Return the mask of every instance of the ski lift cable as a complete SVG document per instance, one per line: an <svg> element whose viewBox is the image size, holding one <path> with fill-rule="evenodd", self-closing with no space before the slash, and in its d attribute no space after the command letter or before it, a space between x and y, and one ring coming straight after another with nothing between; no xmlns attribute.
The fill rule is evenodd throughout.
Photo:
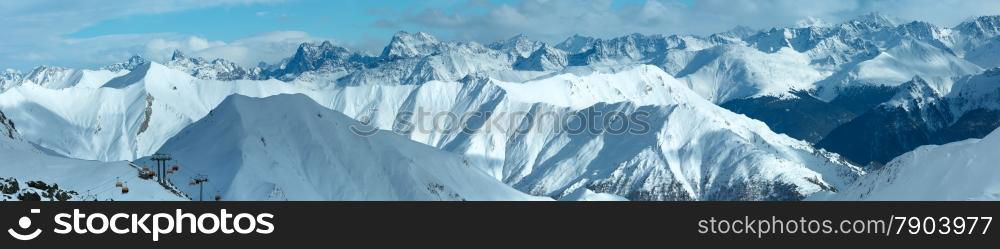
<svg viewBox="0 0 1000 249"><path fill-rule="evenodd" d="M109 178L97 183L86 190L88 191L86 192L92 193L96 192L102 194L107 191L108 191L107 187L109 183L116 183L116 181L120 180L120 177L116 177L116 179L112 180ZM98 191L102 189L106 189L105 190L101 191Z"/></svg>

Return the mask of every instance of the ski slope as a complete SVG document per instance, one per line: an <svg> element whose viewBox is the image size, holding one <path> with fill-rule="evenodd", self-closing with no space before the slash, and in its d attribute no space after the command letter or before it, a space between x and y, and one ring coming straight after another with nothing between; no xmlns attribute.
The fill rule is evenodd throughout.
<svg viewBox="0 0 1000 249"><path fill-rule="evenodd" d="M89 161L59 157L43 153L21 138L15 130L16 125L12 128L9 124L15 121L2 118L4 125L0 125L0 172L0 178L17 180L20 192L10 194L4 193L0 194L0 201L16 199L17 195L27 193L39 193L44 192L27 186L28 181L40 181L50 185L56 184L60 190L76 192L70 200L77 201L109 200L122 201L138 200L149 201L179 201L187 199L172 193L153 181L140 179L137 170L124 161L110 162ZM117 181L122 181L129 189L129 193L125 194L115 186Z"/></svg>
<svg viewBox="0 0 1000 249"><path fill-rule="evenodd" d="M213 195L217 190L225 200L444 200L448 201L483 200L545 200L549 198L529 196L503 184L470 165L467 158L412 141L389 132L382 132L367 136L357 134L351 129L365 129L364 125L340 113L324 108L306 96L298 94L255 98L238 95L229 96L205 118L187 127L163 146L158 152L169 154L182 165L184 174L171 175L173 182L186 183L191 176L202 175L209 178L208 191ZM185 185L180 188L192 196L199 196L199 187Z"/></svg>
<svg viewBox="0 0 1000 249"><path fill-rule="evenodd" d="M851 186L835 194L822 194L812 197L816 200L888 200L939 201L1000 200L1000 180L995 176L1000 175L1000 168L996 163L1000 158L995 149L1000 147L1000 131L995 131L982 139L973 139L942 145L932 145L924 146L898 157L889 163L881 170L872 172Z"/></svg>

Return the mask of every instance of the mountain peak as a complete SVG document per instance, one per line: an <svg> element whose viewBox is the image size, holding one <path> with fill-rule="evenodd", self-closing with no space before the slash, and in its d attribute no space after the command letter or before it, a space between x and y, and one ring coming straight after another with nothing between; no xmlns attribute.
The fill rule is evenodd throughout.
<svg viewBox="0 0 1000 249"><path fill-rule="evenodd" d="M925 79L918 75L916 75L909 81L903 84L901 87L904 91L924 93L935 94L937 91L932 88L929 83Z"/></svg>
<svg viewBox="0 0 1000 249"><path fill-rule="evenodd" d="M399 31L394 34L393 39L406 40L419 40L431 42L437 42L437 39L433 36L427 33L423 32L410 33L405 31Z"/></svg>
<svg viewBox="0 0 1000 249"><path fill-rule="evenodd" d="M400 31L395 33L390 43L385 47L381 56L386 59L405 58L421 56L430 54L437 52L439 43L440 43L436 38L424 32L410 33L404 31Z"/></svg>
<svg viewBox="0 0 1000 249"><path fill-rule="evenodd" d="M480 82L488 82L492 79L487 74L478 72L476 73L467 74L467 75L458 81L464 84L470 84Z"/></svg>
<svg viewBox="0 0 1000 249"><path fill-rule="evenodd" d="M571 53L578 53L583 52L589 49L598 39L592 37L584 36L577 34L573 35L562 42L556 45L556 48Z"/></svg>
<svg viewBox="0 0 1000 249"><path fill-rule="evenodd" d="M178 50L174 50L172 54L171 59L172 61L181 60L185 59L186 57L182 51Z"/></svg>
<svg viewBox="0 0 1000 249"><path fill-rule="evenodd" d="M5 69L4 71L0 72L0 79L4 79L15 76L19 76L23 74L18 70L12 69Z"/></svg>
<svg viewBox="0 0 1000 249"><path fill-rule="evenodd" d="M331 41L323 41L322 43L318 44L306 42L306 43L301 43L294 56L316 56L331 52L336 52L340 53L347 52L351 52L346 48L334 45Z"/></svg>
<svg viewBox="0 0 1000 249"><path fill-rule="evenodd" d="M567 55L561 50L555 49L543 43L538 49L534 51L527 57L518 59L513 66L515 70L538 71L556 70L565 67L568 63Z"/></svg>
<svg viewBox="0 0 1000 249"><path fill-rule="evenodd" d="M148 61L146 59L138 55L134 55L127 59L126 61L110 65L102 68L103 69L116 72L121 71L131 71ZM175 54L179 52L175 51Z"/></svg>
<svg viewBox="0 0 1000 249"><path fill-rule="evenodd" d="M841 24L840 27L848 30L852 30L856 32L865 33L891 28L898 26L902 22L898 19L878 12L872 12L867 14L856 17Z"/></svg>
<svg viewBox="0 0 1000 249"><path fill-rule="evenodd" d="M19 84L24 74L17 70L11 69L7 69L0 73L0 92L4 92L7 88L11 87L16 84Z"/></svg>
<svg viewBox="0 0 1000 249"><path fill-rule="evenodd" d="M367 126L339 112L326 108L304 94L282 94L259 98L234 94L227 97L206 117L184 128L182 132L166 141L159 151L170 154L176 159L185 161L188 169L205 175L217 183L217 190L228 200L266 200L270 199L305 200L523 200L545 199L522 193L475 169L465 157L410 140L395 133L385 132L362 134ZM215 161L237 161L229 167L217 167ZM201 191L196 187L180 186L180 190L190 193ZM297 172L309 172L321 177L302 178ZM268 186L266 191L260 191L256 186ZM280 195L276 197L272 188L279 189Z"/></svg>
<svg viewBox="0 0 1000 249"><path fill-rule="evenodd" d="M522 34L518 34L516 35L511 37L505 40L501 40L496 42L493 43L495 44L518 44L535 42L526 35Z"/></svg>
<svg viewBox="0 0 1000 249"><path fill-rule="evenodd" d="M870 12L870 13L859 16L850 21L855 21L870 24L875 24L888 27L892 27L897 26L900 21L899 19L879 12Z"/></svg>
<svg viewBox="0 0 1000 249"><path fill-rule="evenodd" d="M520 57L528 57L534 51L543 45L544 43L532 40L527 36L523 34L519 34L507 39L494 42L488 45L489 48L497 50L502 50L507 52L511 52Z"/></svg>
<svg viewBox="0 0 1000 249"><path fill-rule="evenodd" d="M287 75L297 75L307 71L311 71L323 68L327 68L341 66L349 64L349 60L359 55L346 48L335 45L331 42L325 41L320 44L310 43L301 43L295 54L286 61L283 68L277 70L271 73L278 77L284 77Z"/></svg>
<svg viewBox="0 0 1000 249"><path fill-rule="evenodd" d="M959 31L981 37L994 36L1000 34L1000 15L995 15L993 16L980 16L964 22L954 27Z"/></svg>
<svg viewBox="0 0 1000 249"><path fill-rule="evenodd" d="M885 103L891 106L909 108L914 106L921 107L932 102L941 97L941 94L930 85L926 80L919 76L914 76L911 80L899 86L895 96Z"/></svg>
<svg viewBox="0 0 1000 249"><path fill-rule="evenodd" d="M200 79L224 80L255 79L259 79L260 68L245 68L233 62L221 58L217 58L210 60L200 57L189 57L185 55L179 50L175 50L171 60L165 63L165 66L182 71Z"/></svg>

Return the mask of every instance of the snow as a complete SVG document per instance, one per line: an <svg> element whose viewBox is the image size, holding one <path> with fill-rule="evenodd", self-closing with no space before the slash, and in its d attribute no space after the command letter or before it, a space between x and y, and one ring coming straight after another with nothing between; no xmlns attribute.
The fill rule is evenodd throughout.
<svg viewBox="0 0 1000 249"><path fill-rule="evenodd" d="M629 201L625 198L620 196L604 193L597 193L585 188L580 188L575 191L571 193L560 198L559 201Z"/></svg>
<svg viewBox="0 0 1000 249"><path fill-rule="evenodd" d="M227 97L234 94L261 97L290 93L303 93L321 105L383 129L396 131L415 141L465 156L472 166L501 181L531 194L558 197L586 187L633 198L660 199L678 198L707 199L739 199L796 198L759 193L745 196L726 194L756 184L786 186L797 195L806 195L848 183L861 172L834 156L815 151L806 143L773 133L764 124L725 110L705 100L659 68L651 66L623 66L617 69L577 68L522 82L510 82L491 79L492 74L467 77L461 81L432 81L418 85L390 84L325 85L300 79L291 82L242 80L222 81L195 78L181 71L150 62L98 89L76 87L57 90L31 86L14 88L0 95L0 106L21 123L25 138L57 153L74 157L106 161L131 160L150 155L192 123L205 117ZM455 131L458 124L451 129L405 132L398 131L399 114L420 112L461 114L483 112L511 114L544 111L565 115L594 109L657 113L651 123L658 125L649 133L630 138L603 135L585 136L540 130L519 137L503 132L524 120L517 116L489 116L484 122L502 124L495 128L469 134ZM259 193L235 192L226 196L240 199L260 197ZM627 147L614 144L629 141L644 141ZM323 199L321 195L309 195L304 199ZM429 122L426 118L412 123Z"/></svg>
<svg viewBox="0 0 1000 249"><path fill-rule="evenodd" d="M1000 175L1000 169L996 163L1000 158L1000 154L996 154L996 148L1000 148L1000 131L995 131L982 139L973 139L942 145L930 145L920 147L913 151L900 156L890 162L881 170L872 172L850 187L835 194L822 194L814 196L814 200L890 200L937 201L1000 200L1000 180L995 176Z"/></svg>
<svg viewBox="0 0 1000 249"><path fill-rule="evenodd" d="M774 53L766 53L740 45L724 45L698 51L684 69L675 75L693 90L714 103L723 103L730 100L761 96L788 96L790 90L807 90L813 88L813 83L826 78L830 73L817 70L810 66L811 59L806 55L789 48L783 48Z"/></svg>
<svg viewBox="0 0 1000 249"><path fill-rule="evenodd" d="M591 37L587 37L579 35L573 35L562 42L556 45L555 47L561 50L571 53L579 53L584 52L590 48L597 39Z"/></svg>
<svg viewBox="0 0 1000 249"><path fill-rule="evenodd" d="M908 111L916 111L925 108L927 104L930 104L938 101L943 96L932 87L931 87L927 81L918 76L910 81L902 85L895 95L892 98L880 105L892 107L901 107Z"/></svg>
<svg viewBox="0 0 1000 249"><path fill-rule="evenodd" d="M953 89L947 96L952 107L952 112L958 115L977 109L1000 110L1000 68L993 68L980 74L967 76L956 79Z"/></svg>
<svg viewBox="0 0 1000 249"><path fill-rule="evenodd" d="M733 196L725 194L742 183L757 181L767 184L788 184L795 186L792 191L804 195L849 182L861 172L831 155L813 150L808 144L771 132L764 124L725 110L705 100L659 68L648 66L636 66L614 71L574 71L522 82L505 82L482 77L472 77L459 82L432 81L415 88L404 86L361 86L344 88L333 107L359 120L370 120L381 128L395 129L395 118L399 112L523 114L528 113L566 116L591 110L654 113L649 122L655 125L650 132L631 136L616 136L605 134L574 134L553 130L557 125L549 121L524 134L512 132L515 125L527 122L522 115L494 115L475 122L492 125L470 134L448 129L434 129L427 131L398 131L416 141L465 155L494 177L531 194L560 197L582 188L598 189L602 192L648 199L670 199L672 194L694 199L778 198L773 196ZM667 190L668 186L683 186L682 190ZM411 122L428 127L427 120Z"/></svg>
<svg viewBox="0 0 1000 249"><path fill-rule="evenodd" d="M865 173L834 155L774 132L762 123L716 106L731 100L764 96L791 97L790 91L806 90L825 102L835 99L843 88L861 85L903 86L904 90L885 106L931 103L945 97L956 114L979 108L1000 109L997 70L983 70L996 65L997 17L979 17L949 29L922 22L904 22L875 13L830 26L812 19L797 28L777 28L761 31L743 29L704 37L632 34L607 40L574 35L552 48L521 35L486 46L473 42L445 42L425 33L397 33L378 57L326 44L301 46L302 58L289 58L279 65L244 68L226 61L178 56L163 64L134 57L125 62L94 70L40 66L26 74L7 69L0 78L0 109L17 122L20 136L46 150L40 157L59 165L105 166L120 171L98 172L102 178L135 169L118 161L146 157L171 142L177 146L205 147L185 132L228 132L236 154L207 160L253 159L276 163L290 172L272 173L267 165L241 164L239 168L216 172L227 199L273 198L276 192L289 199L448 199L449 195L422 191L434 189L451 191L472 199L499 199L494 186L480 192L455 179L478 179L477 173L527 193L562 199L698 199L776 199L828 194L851 184ZM466 160L475 174L462 170L425 170L427 163L418 163L400 179L396 174L372 175L371 181L393 180L382 190L336 192L351 185L328 186L329 182L302 180L304 174L282 175L308 171L353 170L348 164L338 168L291 164L285 161L308 160L329 165L337 160L317 156L372 152L345 150L315 151L300 147L315 141L289 134L289 151L269 155L273 148L254 145L255 139L240 136L284 135L250 123L211 117L217 108L235 109L231 118L258 115L312 115L293 111L256 113L240 105L257 106L257 102L321 106L428 146L406 145L397 138L371 138L353 142L418 148L425 154L442 154L443 161ZM642 134L570 134L549 123L525 133L508 132L527 122L524 116L494 115L428 130L405 130L407 123L431 127L432 119L399 115L414 112L466 114L473 113L584 115L591 111L650 114L650 131ZM251 130L191 130L191 125L207 120L234 122ZM402 150L393 159L422 161L409 150ZM301 94L315 103L287 100L283 94ZM469 125L490 127L466 134L455 130ZM234 95L244 95L239 104L218 105ZM375 160L365 164L388 168L401 165ZM317 125L304 119L277 121L303 125ZM68 160L56 155L107 162ZM341 140L340 133L316 131ZM278 182L290 190L275 191Z"/></svg>
<svg viewBox="0 0 1000 249"><path fill-rule="evenodd" d="M187 175L172 175L174 182L184 182L196 175L204 175L210 179L209 192L220 191L224 200L516 200L544 200L549 198L529 196L503 184L468 164L468 160L459 155L441 151L388 132L381 132L368 137L357 134L351 130L365 128L362 124L340 113L324 108L304 95L277 95L261 99L232 94L207 117L191 125L166 143L159 151L170 155L181 164ZM199 189L195 186L181 186L182 191L197 197Z"/></svg>
<svg viewBox="0 0 1000 249"><path fill-rule="evenodd" d="M65 158L49 155L37 150L25 141L15 132L13 138L8 136L11 127L0 126L0 159L0 178L15 178L22 189L26 188L26 181L42 181L49 185L58 184L60 189L68 191L74 191L79 194L70 200L107 200L126 201L133 200L154 201L158 200L167 201L188 200L172 193L153 181L138 178L138 171L126 162L107 162L89 161ZM114 184L120 180L129 188L129 193L123 194ZM6 198L11 196L0 196Z"/></svg>
<svg viewBox="0 0 1000 249"><path fill-rule="evenodd" d="M509 39L495 42L488 45L490 48L503 51L507 51L512 54L519 57L528 57L535 51L544 45L544 43L532 40L523 34L519 34Z"/></svg>
<svg viewBox="0 0 1000 249"><path fill-rule="evenodd" d="M58 67L41 66L16 81L12 80L6 88L11 88L21 85L35 85L51 89L63 89L77 86L93 88L99 87L104 83L111 79L122 75L122 72L116 72L108 70L82 70Z"/></svg>
<svg viewBox="0 0 1000 249"><path fill-rule="evenodd" d="M105 82L104 87L92 88L80 86L61 89L51 89L31 84L24 85L9 90L0 95L0 106L11 118L19 121L23 126L20 131L30 141L63 155L82 159L107 161L130 160L151 154L167 139L185 126L205 115L227 96L236 93L255 96L264 96L293 91L292 87L280 81L219 81L198 79L184 73L152 62L126 75ZM147 117L147 108L151 111Z"/></svg>
<svg viewBox="0 0 1000 249"><path fill-rule="evenodd" d="M394 35L389 45L383 50L382 57L385 58L403 58L414 57L424 55L428 55L437 51L440 44L436 38L426 33L420 32L413 34L401 31Z"/></svg>
<svg viewBox="0 0 1000 249"><path fill-rule="evenodd" d="M1000 66L1000 38L994 38L987 43L975 48L966 55L965 59L980 66L984 68L991 68Z"/></svg>

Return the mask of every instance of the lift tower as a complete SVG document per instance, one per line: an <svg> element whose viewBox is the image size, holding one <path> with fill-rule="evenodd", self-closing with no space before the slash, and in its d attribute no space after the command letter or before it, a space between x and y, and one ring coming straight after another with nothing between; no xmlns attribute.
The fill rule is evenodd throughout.
<svg viewBox="0 0 1000 249"><path fill-rule="evenodd" d="M199 175L194 178L191 181L190 185L198 185L199 187L199 201L203 201L203 187L205 182L208 182L208 178L204 175Z"/></svg>
<svg viewBox="0 0 1000 249"><path fill-rule="evenodd" d="M151 160L156 162L157 166L157 170L156 174L158 175L158 179L161 184L166 185L167 183L166 177L167 173L167 162L173 159L167 154L155 153L151 158Z"/></svg>

